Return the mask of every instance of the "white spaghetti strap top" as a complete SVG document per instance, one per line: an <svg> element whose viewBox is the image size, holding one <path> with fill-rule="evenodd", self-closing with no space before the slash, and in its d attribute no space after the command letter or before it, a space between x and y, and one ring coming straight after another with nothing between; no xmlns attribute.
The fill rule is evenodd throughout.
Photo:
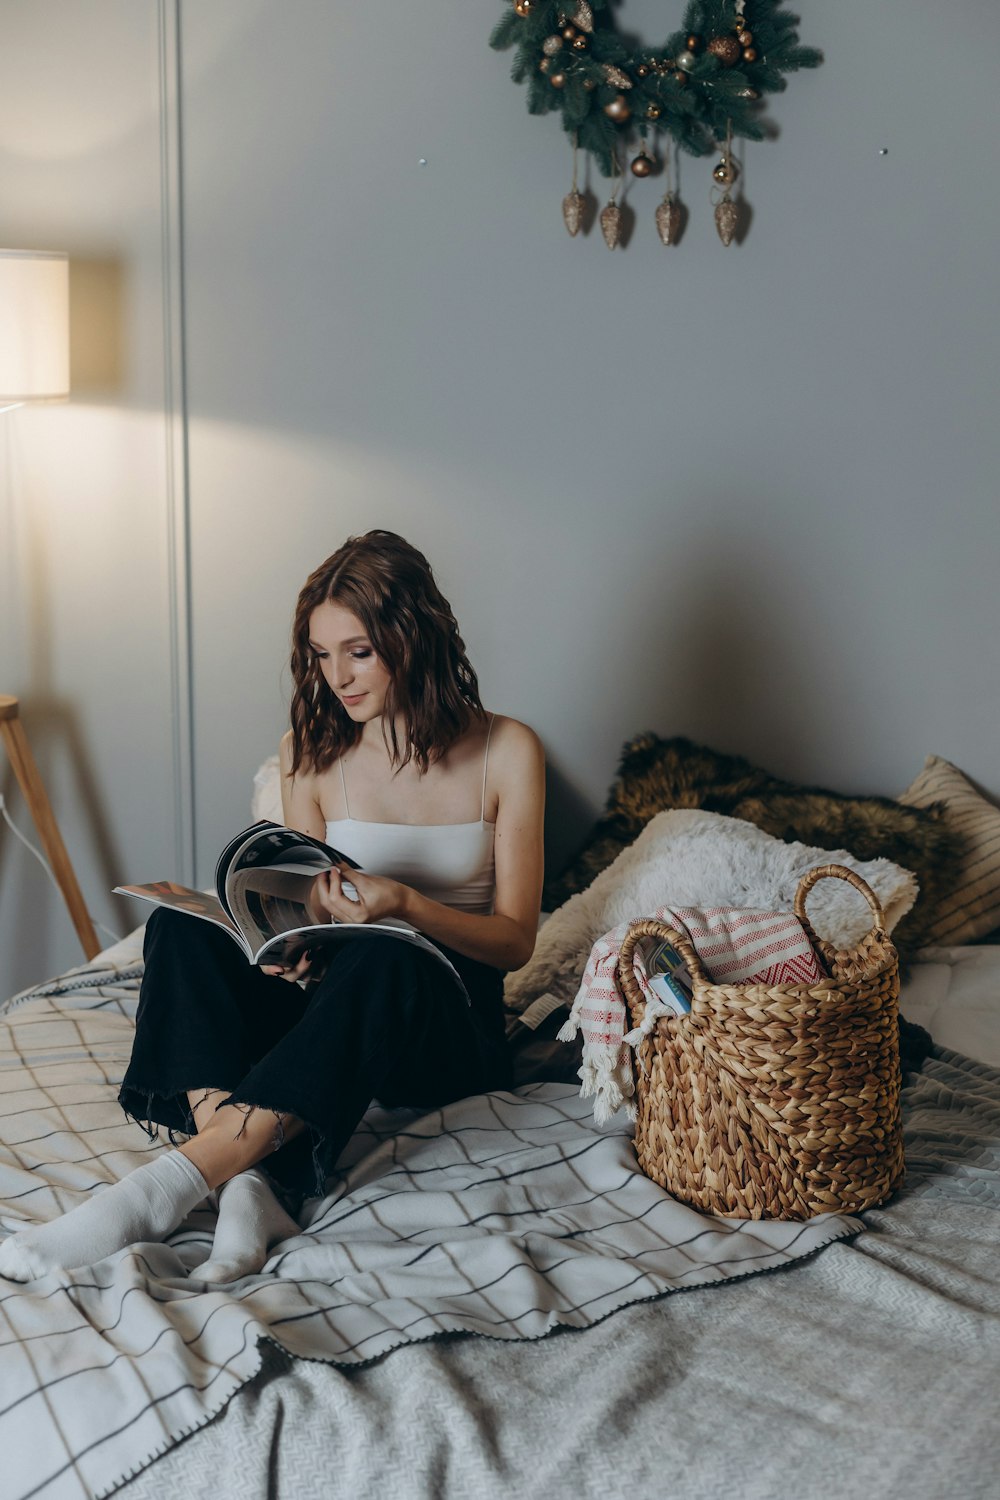
<svg viewBox="0 0 1000 1500"><path fill-rule="evenodd" d="M485 822L485 793L490 739L495 715L491 715L484 758L480 821L471 823L425 825L386 823L351 818L342 757L339 762L347 817L326 822L326 841L355 859L363 870L396 879L441 903L472 914L491 914L494 908L495 890L494 843L495 824Z"/></svg>

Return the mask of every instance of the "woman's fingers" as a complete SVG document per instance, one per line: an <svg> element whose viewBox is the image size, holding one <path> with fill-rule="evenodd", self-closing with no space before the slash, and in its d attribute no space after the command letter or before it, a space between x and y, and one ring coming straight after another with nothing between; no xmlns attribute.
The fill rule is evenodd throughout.
<svg viewBox="0 0 1000 1500"><path fill-rule="evenodd" d="M358 920L361 901L350 895L343 889L345 883L356 892L356 887L338 867L333 867L317 876L313 888L314 904L322 910L342 920ZM349 874L353 876L355 872L350 870Z"/></svg>
<svg viewBox="0 0 1000 1500"><path fill-rule="evenodd" d="M279 977L290 982L296 982L300 979L307 977L311 968L312 959L311 950L305 950L295 962L285 965L269 964L260 966L262 972L273 977Z"/></svg>

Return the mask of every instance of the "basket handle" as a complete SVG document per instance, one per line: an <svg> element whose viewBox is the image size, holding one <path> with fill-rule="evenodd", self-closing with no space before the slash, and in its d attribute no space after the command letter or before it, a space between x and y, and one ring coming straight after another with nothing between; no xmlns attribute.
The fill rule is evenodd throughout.
<svg viewBox="0 0 1000 1500"><path fill-rule="evenodd" d="M708 985L712 983L689 937L657 918L646 918L632 921L620 947L618 962L618 982L627 1004L633 1025L639 1024L645 1009L645 999L634 971L634 955L637 944L647 938L670 942L685 961L693 982Z"/></svg>
<svg viewBox="0 0 1000 1500"><path fill-rule="evenodd" d="M856 889L867 901L874 918L873 929L885 934L885 916L878 898L863 878L849 868L836 863L813 867L802 877L794 899L794 912L815 945L818 940L806 913L806 898L814 886L823 878L836 878L844 880Z"/></svg>

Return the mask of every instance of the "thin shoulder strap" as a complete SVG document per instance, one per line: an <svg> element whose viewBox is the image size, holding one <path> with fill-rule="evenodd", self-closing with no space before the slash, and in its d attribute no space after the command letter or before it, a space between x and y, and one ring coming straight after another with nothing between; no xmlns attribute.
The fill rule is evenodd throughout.
<svg viewBox="0 0 1000 1500"><path fill-rule="evenodd" d="M489 744L495 715L491 715L484 759L483 784L482 795L481 822L485 822L485 796L488 756L489 752Z"/></svg>
<svg viewBox="0 0 1000 1500"><path fill-rule="evenodd" d="M347 795L346 782L344 772L343 756L341 755L338 762L340 767L344 800L346 818L350 820L350 815Z"/></svg>

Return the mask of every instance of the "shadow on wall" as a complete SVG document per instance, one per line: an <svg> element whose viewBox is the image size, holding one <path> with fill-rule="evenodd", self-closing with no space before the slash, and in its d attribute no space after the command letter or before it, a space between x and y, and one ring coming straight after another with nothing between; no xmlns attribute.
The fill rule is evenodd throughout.
<svg viewBox="0 0 1000 1500"><path fill-rule="evenodd" d="M682 735L718 751L741 755L778 775L794 776L794 767L814 763L826 733L843 733L843 697L830 677L830 659L839 659L845 642L817 657L817 634L804 635L801 622L809 609L824 610L835 623L843 599L818 560L815 580L802 574L801 537L787 538L788 558L783 560L781 538L740 525L743 502L737 497L707 500L700 511L665 527L660 537L638 538L631 553L628 612L615 610L608 622L612 660L635 662L631 678L605 699L601 713L620 715L620 722L595 721L593 739L614 746L598 811L554 762L550 762L546 828L547 876L554 878L587 836L616 774L621 746L644 730L666 737ZM869 704L854 704L853 732L864 735ZM575 607L592 616L593 602L578 594ZM615 599L618 587L613 584L603 598Z"/></svg>
<svg viewBox="0 0 1000 1500"><path fill-rule="evenodd" d="M122 396L126 388L125 332L127 315L125 273L121 262L115 259L81 258L74 255L69 264L70 303L71 387L75 398Z"/></svg>
<svg viewBox="0 0 1000 1500"><path fill-rule="evenodd" d="M546 877L556 874L569 862L589 830L596 816L592 803L568 777L556 759L546 750L546 799L544 837Z"/></svg>
<svg viewBox="0 0 1000 1500"><path fill-rule="evenodd" d="M802 642L797 605L776 586L773 562L761 565L733 538L725 550L706 554L678 580L675 602L686 622L679 649L669 651L666 664L649 684L651 721L648 727L665 734L682 734L717 749L786 764L808 762L824 712L821 663L811 660Z"/></svg>

